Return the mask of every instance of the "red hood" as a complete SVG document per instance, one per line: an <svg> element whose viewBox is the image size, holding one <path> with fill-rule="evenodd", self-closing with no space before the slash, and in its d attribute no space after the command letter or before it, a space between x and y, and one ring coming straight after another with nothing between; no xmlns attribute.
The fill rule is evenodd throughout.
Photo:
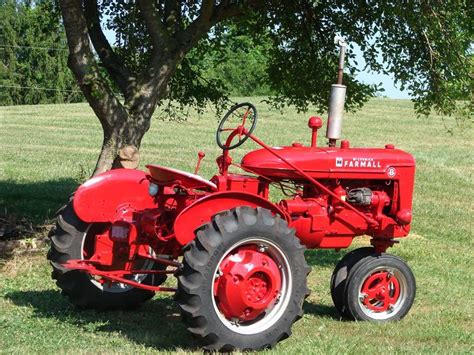
<svg viewBox="0 0 474 355"><path fill-rule="evenodd" d="M346 148L348 149L334 148L292 147L273 147L274 151L301 169L318 178L337 178L340 173L344 173L345 178L349 174L375 175L375 179L377 175L384 176L389 173L389 177L393 177L389 172L389 168L406 167L413 167L415 163L413 156L399 149L361 148ZM266 176L286 178L298 177L297 173L292 173L293 169L264 148L247 153L243 158L241 164L245 170Z"/></svg>

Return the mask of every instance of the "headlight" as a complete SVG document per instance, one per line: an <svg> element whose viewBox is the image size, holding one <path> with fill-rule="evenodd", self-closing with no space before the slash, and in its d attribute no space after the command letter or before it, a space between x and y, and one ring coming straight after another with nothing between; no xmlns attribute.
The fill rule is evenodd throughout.
<svg viewBox="0 0 474 355"><path fill-rule="evenodd" d="M159 190L159 186L153 183L150 183L148 191L150 196L152 196L152 197L156 195L157 195L157 194Z"/></svg>

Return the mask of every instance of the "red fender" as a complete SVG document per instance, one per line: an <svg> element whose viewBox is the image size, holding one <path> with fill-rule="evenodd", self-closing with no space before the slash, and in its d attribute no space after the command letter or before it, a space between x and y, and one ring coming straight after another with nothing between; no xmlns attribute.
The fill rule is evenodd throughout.
<svg viewBox="0 0 474 355"><path fill-rule="evenodd" d="M174 229L176 240L183 246L192 241L195 237L194 232L198 227L210 221L213 216L218 213L227 210L240 206L260 207L265 208L280 216L284 219L288 221L287 215L277 206L271 202L263 198L256 195L242 192L225 191L211 194L198 200L194 203L186 208L179 214L174 223Z"/></svg>
<svg viewBox="0 0 474 355"><path fill-rule="evenodd" d="M85 222L111 222L117 220L119 211L121 212L133 210L138 210L157 207L154 199L148 194L149 183L145 172L139 170L125 169L115 169L96 176L90 179L80 186L77 190L74 197L73 204L74 209L78 217Z"/></svg>

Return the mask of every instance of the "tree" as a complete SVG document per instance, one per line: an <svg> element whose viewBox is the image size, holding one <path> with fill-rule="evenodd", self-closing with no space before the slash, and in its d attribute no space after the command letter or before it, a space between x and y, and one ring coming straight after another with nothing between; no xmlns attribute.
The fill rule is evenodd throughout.
<svg viewBox="0 0 474 355"><path fill-rule="evenodd" d="M76 102L84 99L79 91L72 74L67 67L67 52L65 48L65 33L60 21L60 14L52 1L24 1L0 0L0 26L2 30L0 37L0 105Z"/></svg>
<svg viewBox="0 0 474 355"><path fill-rule="evenodd" d="M226 43L226 47L218 50L212 50L208 51L206 56L200 64L203 68L203 77L207 80L218 81L222 83L228 93L233 96L269 96L273 93L269 85L268 76L266 71L271 43L269 38L265 37L259 41L255 41L248 35L235 26L229 26L225 35L227 37L222 41Z"/></svg>
<svg viewBox="0 0 474 355"><path fill-rule="evenodd" d="M102 124L104 135L102 149L94 174L100 173L116 166L133 166L143 136L149 128L152 115L157 106L167 100L200 108L210 102L219 107L225 102L226 94L220 78L205 77L205 56L211 51L219 52L224 62L232 53L227 50L233 29L250 36L255 43L270 43L266 51L266 75L274 103L295 105L303 111L312 103L325 110L330 86L335 80L337 50L332 39L337 32L343 34L350 44L358 44L370 69L389 73L414 95L417 112L429 113L433 108L447 115L456 110L456 96L451 89L469 86L468 54L472 38L472 8L465 1L411 1L407 2L349 1L311 1L203 0L199 1L179 0L132 1L61 0L60 4L70 52L69 63L83 93ZM349 51L348 68L345 83L348 87L347 108L360 107L378 88L355 81L356 67L353 53ZM112 47L104 35L101 24L117 32L117 42ZM379 54L383 59L383 65L378 60ZM114 93L114 86L120 93Z"/></svg>

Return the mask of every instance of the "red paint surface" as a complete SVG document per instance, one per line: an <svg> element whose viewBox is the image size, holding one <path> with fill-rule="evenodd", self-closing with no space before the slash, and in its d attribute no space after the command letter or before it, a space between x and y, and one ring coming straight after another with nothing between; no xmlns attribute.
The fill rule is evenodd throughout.
<svg viewBox="0 0 474 355"><path fill-rule="evenodd" d="M273 147L274 151L313 177L319 179L335 178L342 179L395 179L400 177L399 173L392 177L386 176L388 167L403 168L413 168L415 164L414 159L410 154L398 149L360 148L351 148L347 149L335 148L291 147ZM301 178L297 172L267 150L259 149L246 154L241 161L241 166L264 176L287 179L291 178L296 179ZM341 158L341 167L335 164Z"/></svg>
<svg viewBox="0 0 474 355"><path fill-rule="evenodd" d="M181 245L185 245L194 239L195 235L194 232L200 226L210 221L213 216L220 212L241 206L247 206L255 208L260 207L268 209L274 213L285 217L284 212L277 206L259 196L241 192L226 191L212 194L196 201L181 212L177 217L174 223L174 231L177 242Z"/></svg>
<svg viewBox="0 0 474 355"><path fill-rule="evenodd" d="M384 312L388 310L396 304L400 295L400 285L398 279L393 275L386 271L380 271L371 275L365 280L361 289L361 294L363 305L367 308L375 312Z"/></svg>
<svg viewBox="0 0 474 355"><path fill-rule="evenodd" d="M279 268L273 259L268 255L257 250L257 246L243 246L229 253L223 260L219 266L220 276L215 280L214 289L214 296L218 307L225 317L230 320L234 318L243 321L253 320L263 313L267 307L275 301L279 293L281 286L281 277Z"/></svg>
<svg viewBox="0 0 474 355"><path fill-rule="evenodd" d="M148 193L149 182L144 171L125 169L116 169L104 173L92 178L81 185L75 193L73 203L74 209L79 218L86 222L111 222L128 217L124 216L132 210L140 210L157 207L154 200Z"/></svg>
<svg viewBox="0 0 474 355"><path fill-rule="evenodd" d="M394 238L407 236L412 220L412 197L414 184L415 162L411 155L390 145L383 148L350 148L349 141L343 141L340 148L334 147L318 148L316 132L321 125L320 119L312 118L310 123L312 147L295 144L289 147L270 147L240 126L229 135L227 146L240 135L246 135L264 148L247 153L242 160L241 167L248 172L257 176L229 173L229 166L234 165L227 149L217 160L219 171L210 181L197 175L171 168L148 164L149 174L135 170L114 170L95 177L79 187L74 198L74 208L79 218L86 222L105 222L122 227L111 234L107 231L92 237L97 247L88 252L87 259L94 263L81 266L82 270L117 281L126 275L125 270L132 268L134 257L143 257L150 248L157 254L164 254L173 259L182 254L182 247L194 239L196 230L202 225L209 222L217 213L241 206L262 207L283 218L295 231L296 236L309 248L347 248L357 235L370 235L377 252L382 252L395 243ZM280 202L269 202L269 184L288 183L289 179L299 187ZM349 191L360 188L370 188L370 202L363 205L348 202ZM242 317L241 298L223 307L224 314ZM250 283L265 294L268 285L268 277L258 276ZM216 286L221 295L234 294L233 287L224 285ZM150 181L160 186L157 195L152 197L148 192ZM103 267L123 269L117 274L105 274ZM71 262L68 267L79 268L78 263ZM247 312L252 318L257 313Z"/></svg>

